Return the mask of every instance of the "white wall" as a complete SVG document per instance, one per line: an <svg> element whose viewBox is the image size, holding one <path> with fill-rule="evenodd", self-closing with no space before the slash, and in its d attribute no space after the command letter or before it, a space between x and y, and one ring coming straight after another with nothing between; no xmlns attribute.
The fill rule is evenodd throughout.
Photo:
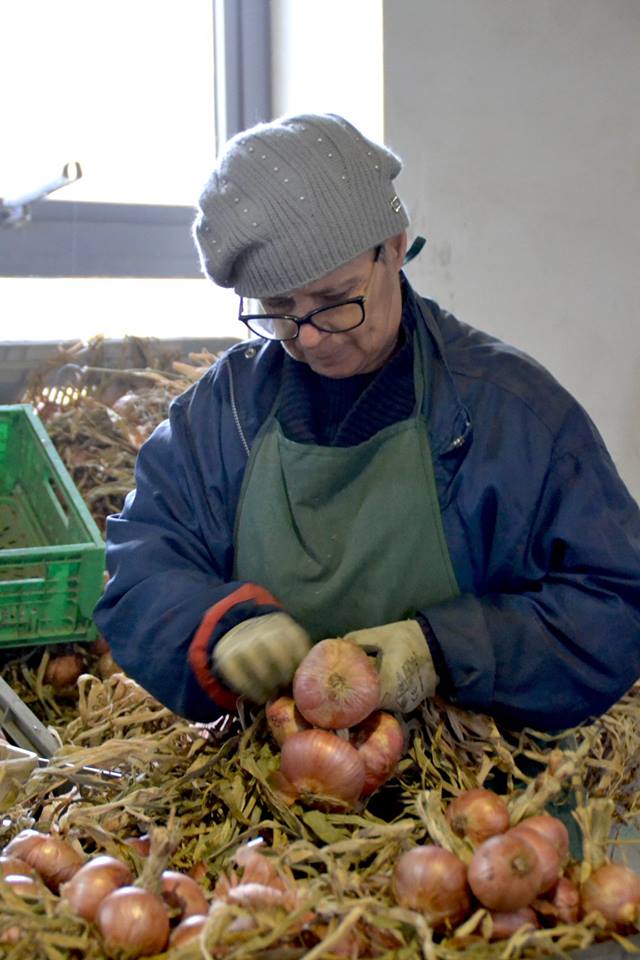
<svg viewBox="0 0 640 960"><path fill-rule="evenodd" d="M385 139L405 160L398 190L413 214L412 231L429 237L429 244L408 272L415 286L469 323L489 331L528 351L547 366L584 405L602 432L619 469L635 496L640 497L640 128L640 1L630 0L384 0L384 45Z"/></svg>
<svg viewBox="0 0 640 960"><path fill-rule="evenodd" d="M383 140L383 113L382 0L285 0L272 0L273 60L273 110L275 117L287 113L318 112L333 112L346 117L372 139Z"/></svg>

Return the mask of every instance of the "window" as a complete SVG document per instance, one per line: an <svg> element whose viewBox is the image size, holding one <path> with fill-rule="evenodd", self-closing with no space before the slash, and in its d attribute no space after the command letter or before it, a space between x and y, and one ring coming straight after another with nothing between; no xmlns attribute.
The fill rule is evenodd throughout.
<svg viewBox="0 0 640 960"><path fill-rule="evenodd" d="M236 128L264 117L269 104L252 105L251 90L269 88L268 74L255 78L256 62L268 70L268 56L257 57L247 42L266 50L268 0L81 0L6 0L0 7L0 33L5 39L0 65L3 139L0 191L6 206L58 178L65 163L79 162L82 178L29 205L30 221L0 228L0 268L1 340L59 340L94 336L238 336L235 296L202 279L190 232L194 203L215 159L216 125L227 136L236 131L226 103L214 104L214 91L225 85L214 82L214 41L225 71L227 101L235 104ZM251 63L249 83L242 72Z"/></svg>

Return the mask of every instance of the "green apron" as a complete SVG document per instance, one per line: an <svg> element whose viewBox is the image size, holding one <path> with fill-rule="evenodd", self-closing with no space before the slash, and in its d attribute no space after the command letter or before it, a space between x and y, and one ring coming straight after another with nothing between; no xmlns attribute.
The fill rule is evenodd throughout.
<svg viewBox="0 0 640 960"><path fill-rule="evenodd" d="M414 336L414 381L416 402L411 418L388 426L363 443L345 448L296 443L285 437L276 418L277 401L253 445L240 496L235 529L235 578L258 583L277 597L289 614L306 628L314 641L411 617L416 611L454 597L459 593L443 531L424 410L426 333L420 329Z"/></svg>

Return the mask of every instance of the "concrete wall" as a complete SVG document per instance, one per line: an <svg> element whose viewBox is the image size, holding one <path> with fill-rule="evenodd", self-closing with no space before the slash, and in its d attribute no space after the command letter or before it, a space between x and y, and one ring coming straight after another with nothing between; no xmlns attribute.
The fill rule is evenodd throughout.
<svg viewBox="0 0 640 960"><path fill-rule="evenodd" d="M412 230L428 237L429 244L408 272L414 285L466 321L523 348L547 366L584 405L602 432L621 473L637 499L640 490L640 2L632 0L384 0L385 138L405 160L398 188L413 214Z"/></svg>
<svg viewBox="0 0 640 960"><path fill-rule="evenodd" d="M303 112L331 112L343 115L356 125L368 136L377 140L383 140L383 0L271 0L273 47L273 115Z"/></svg>
<svg viewBox="0 0 640 960"><path fill-rule="evenodd" d="M372 137L385 138L404 158L405 168L397 184L413 216L412 232L427 235L429 245L407 272L415 286L466 321L523 348L548 367L583 404L598 425L621 472L636 497L640 498L640 127L640 0L383 0L272 0L274 23L274 112L325 110L343 113Z"/></svg>

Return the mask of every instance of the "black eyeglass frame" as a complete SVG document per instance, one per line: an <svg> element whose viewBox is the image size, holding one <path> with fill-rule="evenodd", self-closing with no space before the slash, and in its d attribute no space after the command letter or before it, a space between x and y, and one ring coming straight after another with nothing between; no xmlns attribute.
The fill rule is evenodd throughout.
<svg viewBox="0 0 640 960"><path fill-rule="evenodd" d="M240 297L238 320L246 325L251 332L263 339L279 342L287 342L298 338L301 326L308 323L323 333L335 334L349 332L357 328L363 324L366 318L365 304L368 298L368 292L373 276L373 271L383 249L384 245L380 244L375 249L371 272L365 292L361 295L351 298L323 307L316 308L302 317L298 317L294 315L260 314L242 314L243 296ZM324 328L315 322L315 317L319 314L352 304L360 306L361 315L360 319L349 327L338 330ZM251 324L252 320L264 321L265 318L292 322L296 324L296 329L291 337L270 337L252 328Z"/></svg>

